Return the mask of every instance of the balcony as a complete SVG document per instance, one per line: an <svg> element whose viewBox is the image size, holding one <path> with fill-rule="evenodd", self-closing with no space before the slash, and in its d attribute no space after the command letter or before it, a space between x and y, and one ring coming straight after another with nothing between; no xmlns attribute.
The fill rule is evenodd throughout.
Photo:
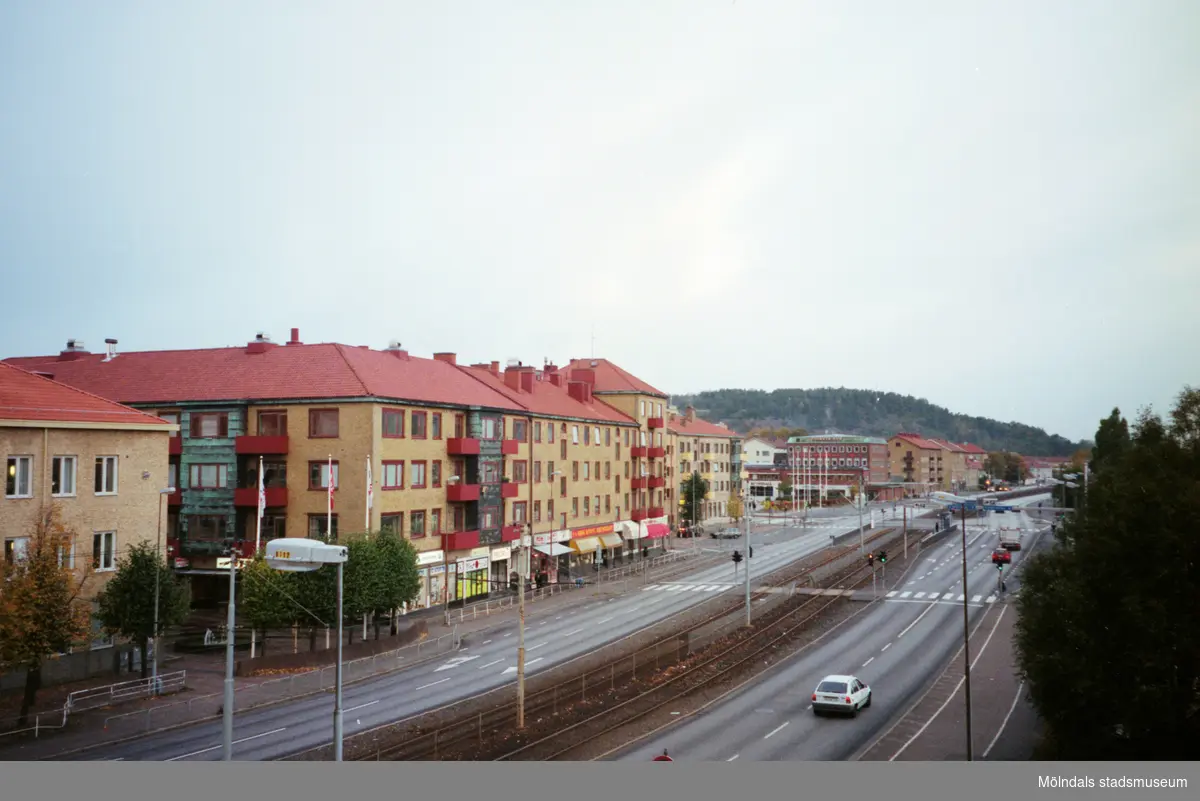
<svg viewBox="0 0 1200 801"><path fill-rule="evenodd" d="M239 454L260 455L286 455L289 451L289 436L269 436L243 435L235 438L235 452Z"/></svg>
<svg viewBox="0 0 1200 801"><path fill-rule="evenodd" d="M665 477L650 477L648 485L651 488L661 488L665 486Z"/></svg>
<svg viewBox="0 0 1200 801"><path fill-rule="evenodd" d="M651 417L647 419L647 425L649 429L660 429L664 427L664 417Z"/></svg>
<svg viewBox="0 0 1200 801"><path fill-rule="evenodd" d="M501 542L511 542L519 539L525 527L524 524L513 524L508 526L503 527L501 533Z"/></svg>
<svg viewBox="0 0 1200 801"><path fill-rule="evenodd" d="M663 517L665 513L663 507L651 507L648 511L649 518L656 518Z"/></svg>
<svg viewBox="0 0 1200 801"><path fill-rule="evenodd" d="M665 447L650 447L647 454L648 458L664 458L666 454L666 450Z"/></svg>
<svg viewBox="0 0 1200 801"><path fill-rule="evenodd" d="M234 495L234 506L239 507L256 507L258 503L258 491L256 487L236 489ZM266 503L267 507L282 507L288 504L288 491L286 487L265 487Z"/></svg>
<svg viewBox="0 0 1200 801"><path fill-rule="evenodd" d="M504 455L516 455L518 452L519 440L511 439L505 439L501 441L501 453Z"/></svg>
<svg viewBox="0 0 1200 801"><path fill-rule="evenodd" d="M446 487L447 501L457 503L465 503L478 501L480 496L480 485L476 484L451 484Z"/></svg>
<svg viewBox="0 0 1200 801"><path fill-rule="evenodd" d="M175 492L168 494L168 506L177 507L182 505L182 491L176 488Z"/></svg>
<svg viewBox="0 0 1200 801"><path fill-rule="evenodd" d="M505 499L517 498L520 485L512 482L504 482L500 484L501 492L501 497Z"/></svg>
<svg viewBox="0 0 1200 801"><path fill-rule="evenodd" d="M645 477L631 479L630 486L631 484L631 489L636 490L646 489L648 486L649 478Z"/></svg>
<svg viewBox="0 0 1200 801"><path fill-rule="evenodd" d="M630 451L630 456L633 458L645 458L649 449L645 446L633 446Z"/></svg>
<svg viewBox="0 0 1200 801"><path fill-rule="evenodd" d="M472 530L470 531L462 531L445 534L445 550L451 551L472 549L476 547L480 544L480 530Z"/></svg>
<svg viewBox="0 0 1200 801"><path fill-rule="evenodd" d="M648 518L648 510L643 508L644 509L635 509L630 511L630 519L635 522L641 522Z"/></svg>
<svg viewBox="0 0 1200 801"><path fill-rule="evenodd" d="M176 456L181 455L182 449L182 439L181 435L176 435L169 438L169 456Z"/></svg>
<svg viewBox="0 0 1200 801"><path fill-rule="evenodd" d="M466 438L457 437L447 439L447 453L450 455L480 455L480 440L475 438Z"/></svg>

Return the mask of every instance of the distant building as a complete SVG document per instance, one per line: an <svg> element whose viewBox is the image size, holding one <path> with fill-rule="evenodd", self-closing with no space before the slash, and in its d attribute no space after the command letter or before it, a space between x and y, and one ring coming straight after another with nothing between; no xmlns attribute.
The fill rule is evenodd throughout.
<svg viewBox="0 0 1200 801"><path fill-rule="evenodd" d="M860 482L873 495L889 482L889 470L887 441L880 438L840 434L823 434L789 438L788 445L790 466L797 476L795 487L812 502L823 495L827 498L850 495L852 487L857 488Z"/></svg>
<svg viewBox="0 0 1200 801"><path fill-rule="evenodd" d="M1024 457L1024 461L1029 473L1028 482L1039 483L1044 483L1053 476L1053 472L1065 465L1070 463L1070 457Z"/></svg>
<svg viewBox="0 0 1200 801"><path fill-rule="evenodd" d="M751 438L744 441L742 445L742 462L745 467L771 467L777 463L777 454L786 453L786 442L781 448L778 441L774 442L758 438Z"/></svg>

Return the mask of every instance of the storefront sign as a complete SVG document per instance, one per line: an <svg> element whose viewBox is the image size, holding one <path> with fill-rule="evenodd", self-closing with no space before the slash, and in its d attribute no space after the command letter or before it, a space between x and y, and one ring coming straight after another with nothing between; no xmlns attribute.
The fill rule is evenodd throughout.
<svg viewBox="0 0 1200 801"><path fill-rule="evenodd" d="M604 524L576 529L571 532L572 538L578 539L588 537L594 537L599 535L613 532L614 528L613 523Z"/></svg>
<svg viewBox="0 0 1200 801"><path fill-rule="evenodd" d="M457 566L459 574L473 571L487 569L489 562L488 558L484 557L470 559L462 559L457 562Z"/></svg>
<svg viewBox="0 0 1200 801"><path fill-rule="evenodd" d="M231 561L230 557L218 557L216 561L217 570L228 570L230 567ZM251 559L239 558L237 561L237 569L241 569L248 565L252 561Z"/></svg>
<svg viewBox="0 0 1200 801"><path fill-rule="evenodd" d="M511 555L511 549L510 547L492 549L489 557L491 562L505 562L509 560Z"/></svg>
<svg viewBox="0 0 1200 801"><path fill-rule="evenodd" d="M483 546L472 549L467 556L471 558L487 557L491 549L487 546Z"/></svg>
<svg viewBox="0 0 1200 801"><path fill-rule="evenodd" d="M560 543L569 541L571 538L571 530L560 530L552 533L552 542Z"/></svg>
<svg viewBox="0 0 1200 801"><path fill-rule="evenodd" d="M187 558L176 557L174 561L174 565L175 569L184 569L188 568L190 563Z"/></svg>
<svg viewBox="0 0 1200 801"><path fill-rule="evenodd" d="M551 533L534 534L533 543L535 545L547 545L554 541ZM529 544L527 535L522 538L523 546L528 547Z"/></svg>
<svg viewBox="0 0 1200 801"><path fill-rule="evenodd" d="M417 553L416 563L418 566L431 564L437 562L444 562L444 555L442 550L435 551L422 551Z"/></svg>

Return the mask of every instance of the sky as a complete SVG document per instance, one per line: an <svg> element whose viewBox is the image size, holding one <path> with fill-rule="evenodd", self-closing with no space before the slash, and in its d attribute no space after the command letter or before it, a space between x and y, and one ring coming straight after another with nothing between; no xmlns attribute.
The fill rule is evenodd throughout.
<svg viewBox="0 0 1200 801"><path fill-rule="evenodd" d="M606 357L664 390L843 386L910 393L963 413L1029 423L1078 440L1116 405L1130 416L1148 403L1164 413L1184 384L1200 384L1200 3L1147 0L855 3L750 0L473 2L0 2L0 356L55 353L73 336L97 351L113 336L123 351L241 345L257 334L382 347L397 339L416 356L451 350L468 362Z"/></svg>

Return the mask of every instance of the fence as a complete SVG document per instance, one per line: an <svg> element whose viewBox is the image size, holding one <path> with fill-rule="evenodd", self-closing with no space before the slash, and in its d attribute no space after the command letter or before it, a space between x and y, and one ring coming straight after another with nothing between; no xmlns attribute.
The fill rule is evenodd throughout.
<svg viewBox="0 0 1200 801"><path fill-rule="evenodd" d="M123 682L72 692L68 696L65 706L66 713L79 712L105 706L139 697L150 697L151 695L173 693L183 689L186 685L186 670L158 674L158 677L151 677ZM154 688L158 685L157 694Z"/></svg>
<svg viewBox="0 0 1200 801"><path fill-rule="evenodd" d="M42 732L60 730L66 726L68 718L68 710L66 704L60 709L33 714L29 716L32 720L32 725L29 725L28 719L22 728L14 728L6 730L0 730L0 737L31 732L36 739ZM11 725L20 725L14 720ZM0 725L0 729L8 728Z"/></svg>

